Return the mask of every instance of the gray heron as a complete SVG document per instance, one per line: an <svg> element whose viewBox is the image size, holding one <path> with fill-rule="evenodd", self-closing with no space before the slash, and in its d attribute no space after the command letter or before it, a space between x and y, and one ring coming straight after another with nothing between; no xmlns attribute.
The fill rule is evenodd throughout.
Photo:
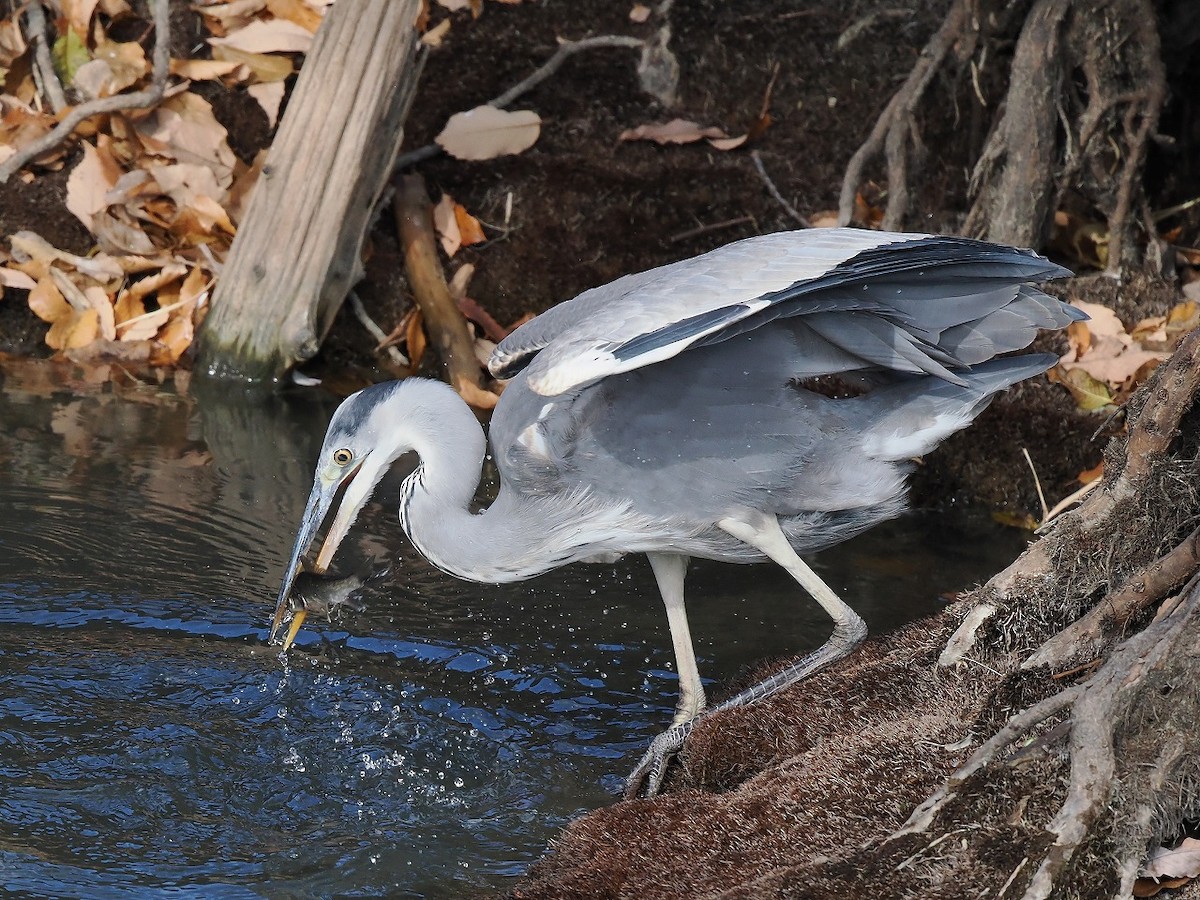
<svg viewBox="0 0 1200 900"><path fill-rule="evenodd" d="M345 399L330 421L281 589L270 638L280 631L302 558L343 490L313 569L324 573L362 507L394 460L413 452L419 463L401 486L398 518L413 545L438 568L461 578L489 584L525 579L576 561L610 560L627 553L646 553L662 595L677 663L679 698L673 724L653 741L626 784L628 796L656 794L669 761L701 716L766 697L846 655L866 637L865 622L800 558L897 515L903 508L910 462L971 422L998 392L1055 364L1053 354L998 355L1027 348L1041 329L1057 329L1086 316L1034 286L1071 273L1030 251L955 237L826 228L761 235L586 291L522 325L495 348L488 365L495 377L510 379L490 421L490 443L502 484L487 510L470 512L488 442L475 416L448 385L417 378L371 386ZM739 563L771 561L784 568L834 621L826 644L778 674L715 707L707 708L684 607L685 572L692 556ZM285 650L304 618L298 608L286 637Z"/></svg>

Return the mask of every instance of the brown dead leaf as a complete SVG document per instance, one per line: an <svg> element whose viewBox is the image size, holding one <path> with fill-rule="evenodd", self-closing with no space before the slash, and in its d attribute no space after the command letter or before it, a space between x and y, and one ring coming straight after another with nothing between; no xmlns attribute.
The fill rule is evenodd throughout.
<svg viewBox="0 0 1200 900"><path fill-rule="evenodd" d="M1133 898L1147 898L1155 896L1165 889L1173 889L1181 887L1189 882L1191 878L1163 878L1159 880L1148 878L1137 878L1134 884L1132 894Z"/></svg>
<svg viewBox="0 0 1200 900"><path fill-rule="evenodd" d="M421 43L434 48L440 47L451 28L451 18L445 18L437 25L422 34L420 39Z"/></svg>
<svg viewBox="0 0 1200 900"><path fill-rule="evenodd" d="M456 305L465 318L479 326L486 338L497 343L506 336L506 332L487 311L474 300L464 295L456 300Z"/></svg>
<svg viewBox="0 0 1200 900"><path fill-rule="evenodd" d="M10 288L25 290L32 290L36 284L35 280L28 275L18 270L9 268L6 266L0 266L0 286Z"/></svg>
<svg viewBox="0 0 1200 900"><path fill-rule="evenodd" d="M1138 373L1151 371L1170 355L1166 352L1139 349L1132 346L1112 355L1091 352L1080 362L1062 364L1075 370L1079 368L1085 369L1092 377L1116 386L1123 385ZM1150 369L1144 369L1148 364Z"/></svg>
<svg viewBox="0 0 1200 900"><path fill-rule="evenodd" d="M3 81L4 77L17 60L26 53L28 47L16 15L11 18L0 20L0 81Z"/></svg>
<svg viewBox="0 0 1200 900"><path fill-rule="evenodd" d="M12 155L23 147L40 139L55 126L57 120L51 115L38 112L14 98L5 97L0 104L0 162ZM65 148L60 145L49 150L34 160L35 164L45 167L60 161L65 156Z"/></svg>
<svg viewBox="0 0 1200 900"><path fill-rule="evenodd" d="M869 228L877 229L881 226L885 211L884 207L867 199L862 192L858 192L855 197L854 212L852 217L853 221L861 224Z"/></svg>
<svg viewBox="0 0 1200 900"><path fill-rule="evenodd" d="M231 31L224 37L213 37L208 39L209 45L236 49L254 53L307 53L312 45L313 33L304 27L288 20L279 18L268 20L255 20L243 27Z"/></svg>
<svg viewBox="0 0 1200 900"><path fill-rule="evenodd" d="M1076 479L1079 482L1084 485L1089 484L1104 476L1104 461L1102 460L1097 465L1089 469L1084 470L1080 472Z"/></svg>
<svg viewBox="0 0 1200 900"><path fill-rule="evenodd" d="M96 338L100 328L100 320L97 312L89 303L79 308L65 299L53 274L56 270L51 270L52 274L39 280L29 296L29 306L37 316L52 325L45 336L45 343L52 348L58 350L84 346Z"/></svg>
<svg viewBox="0 0 1200 900"><path fill-rule="evenodd" d="M708 139L708 143L716 149L723 151L728 151L744 145L749 140L749 133L745 133L739 136L724 138L718 138Z"/></svg>
<svg viewBox="0 0 1200 900"><path fill-rule="evenodd" d="M106 362L137 366L144 366L151 363L156 349L154 343L148 340L131 342L110 340L99 338L81 347L68 349L65 353L68 359L78 364L92 364Z"/></svg>
<svg viewBox="0 0 1200 900"><path fill-rule="evenodd" d="M629 20L636 24L643 24L648 20L651 14L651 8L639 2L634 4L629 13Z"/></svg>
<svg viewBox="0 0 1200 900"><path fill-rule="evenodd" d="M1136 324L1130 332L1130 336L1136 342L1143 345L1154 344L1166 346L1167 336L1165 325L1167 316L1156 316L1143 319Z"/></svg>
<svg viewBox="0 0 1200 900"><path fill-rule="evenodd" d="M196 10L207 18L207 23L215 35L223 36L234 30L243 28L255 19L256 14L264 10L266 6L265 0L232 0L232 2L210 5L197 5Z"/></svg>
<svg viewBox="0 0 1200 900"><path fill-rule="evenodd" d="M1191 878L1200 877L1200 839L1186 838L1175 848L1159 847L1152 852L1139 873L1140 877L1155 878L1169 877L1178 878Z"/></svg>
<svg viewBox="0 0 1200 900"><path fill-rule="evenodd" d="M136 41L119 42L104 40L97 44L92 53L92 60L79 67L73 82L93 97L109 97L139 82L150 73L150 65L141 44ZM97 71L98 83L95 76L91 76L92 84L86 88L78 83L85 70L100 63L107 70L106 74Z"/></svg>
<svg viewBox="0 0 1200 900"><path fill-rule="evenodd" d="M215 59L171 59L169 70L171 74L181 78L200 81L211 80L219 80L233 74L242 63L235 60L227 60Z"/></svg>
<svg viewBox="0 0 1200 900"><path fill-rule="evenodd" d="M703 139L730 140L729 136L721 129L714 126L701 126L693 121L677 118L664 123L648 123L622 132L619 136L620 141L639 141L644 140L653 141L662 145L692 143Z"/></svg>
<svg viewBox="0 0 1200 900"><path fill-rule="evenodd" d="M266 0L268 10L277 18L287 20L303 28L312 34L316 33L322 21L322 17L314 8L299 0Z"/></svg>
<svg viewBox="0 0 1200 900"><path fill-rule="evenodd" d="M462 238L454 211L455 203L448 193L443 195L433 210L433 217L434 227L440 239L443 250L449 258L453 258L462 244Z"/></svg>
<svg viewBox="0 0 1200 900"><path fill-rule="evenodd" d="M98 0L61 0L60 7L62 14L65 18L69 27L80 37L86 39L89 35L91 19L98 4Z"/></svg>
<svg viewBox="0 0 1200 900"><path fill-rule="evenodd" d="M106 196L116 183L121 174L120 167L105 144L94 145L82 141L83 157L79 164L72 170L67 182L66 207L87 229L93 229L93 218L107 206Z"/></svg>
<svg viewBox="0 0 1200 900"><path fill-rule="evenodd" d="M418 307L414 307L406 316L405 332L406 351L411 367L414 371L418 369L425 353L426 347L426 340L423 325L423 318Z"/></svg>
<svg viewBox="0 0 1200 900"><path fill-rule="evenodd" d="M1089 316L1089 321L1083 323L1095 337L1114 336L1122 337L1126 335L1126 330L1121 321L1112 310L1104 305L1082 301L1078 301L1073 304Z"/></svg>
<svg viewBox="0 0 1200 900"><path fill-rule="evenodd" d="M1072 360L1076 360L1086 354L1091 344L1091 332L1086 322L1080 321L1073 321L1067 325L1066 333L1070 350L1068 355Z"/></svg>
<svg viewBox="0 0 1200 900"><path fill-rule="evenodd" d="M462 205L454 202L454 214L463 245L469 246L486 241L486 236L479 220L468 212Z"/></svg>
<svg viewBox="0 0 1200 900"><path fill-rule="evenodd" d="M536 113L529 110L507 111L485 105L451 116L442 132L434 140L451 156L465 160L483 160L523 152L535 143L540 133L541 119Z"/></svg>
<svg viewBox="0 0 1200 900"><path fill-rule="evenodd" d="M152 255L157 251L154 243L124 207L113 206L99 211L93 216L91 228L99 246L104 252L119 255Z"/></svg>
<svg viewBox="0 0 1200 900"><path fill-rule="evenodd" d="M181 163L206 166L212 170L222 190L230 184L236 158L227 142L227 131L217 120L209 103L195 94L186 91L165 101L135 127L145 143L147 152Z"/></svg>
<svg viewBox="0 0 1200 900"><path fill-rule="evenodd" d="M260 105L267 117L269 127L274 128L277 123L280 108L285 91L285 84L283 80L278 81L254 84L247 87L247 92Z"/></svg>

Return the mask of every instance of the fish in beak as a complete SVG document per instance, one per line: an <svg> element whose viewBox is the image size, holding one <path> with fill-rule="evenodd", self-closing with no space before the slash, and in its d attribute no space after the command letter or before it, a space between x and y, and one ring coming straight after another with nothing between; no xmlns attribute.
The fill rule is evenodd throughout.
<svg viewBox="0 0 1200 900"><path fill-rule="evenodd" d="M292 616L283 644L283 652L291 646L308 613L304 603L291 603L293 587L304 566L303 559L340 492L341 500L315 562L308 569L317 575L323 575L327 570L336 551L361 509L367 502L378 478L355 479L370 455L369 451L345 464L340 464L331 459L318 469L302 518L280 589L269 638L269 643L275 643L281 627L290 610Z"/></svg>

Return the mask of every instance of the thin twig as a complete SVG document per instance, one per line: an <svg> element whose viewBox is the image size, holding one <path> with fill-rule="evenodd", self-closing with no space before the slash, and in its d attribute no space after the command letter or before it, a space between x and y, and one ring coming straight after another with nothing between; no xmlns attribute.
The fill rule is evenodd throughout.
<svg viewBox="0 0 1200 900"><path fill-rule="evenodd" d="M645 42L637 37L619 35L602 35L575 41L562 42L552 57L527 77L485 104L501 110L548 78L558 70L568 57L582 51L605 47L641 48ZM396 171L401 171L440 155L443 151L439 145L432 143L399 156L394 167Z"/></svg>
<svg viewBox="0 0 1200 900"><path fill-rule="evenodd" d="M41 138L27 145L0 164L0 184L4 183L25 165L63 142L81 122L94 116L123 110L153 107L163 98L169 73L169 0L154 0L155 45L153 53L153 71L151 84L145 89L132 93L100 98L73 107L56 127Z"/></svg>
<svg viewBox="0 0 1200 900"><path fill-rule="evenodd" d="M811 227L809 221L794 208L780 193L768 175L762 162L759 152L755 149L750 155L759 176L774 199L782 206L784 210L804 228Z"/></svg>
<svg viewBox="0 0 1200 900"><path fill-rule="evenodd" d="M1027 449L1022 447L1022 452L1033 475L1037 494L1041 505L1042 517L1042 525L1046 522L1049 517L1049 508L1046 502L1045 498L1038 474Z"/></svg>
<svg viewBox="0 0 1200 900"><path fill-rule="evenodd" d="M368 314L361 300L355 291L351 290L348 295L353 313L363 326L370 333L377 343L382 344L388 337L380 327ZM409 361L395 346L389 345L383 348L388 354L393 363L399 366L409 367Z"/></svg>
<svg viewBox="0 0 1200 900"><path fill-rule="evenodd" d="M740 217L719 222L699 226L673 235L668 239L668 243L676 243L715 231L722 230L744 224L755 224L754 216L746 215Z"/></svg>
<svg viewBox="0 0 1200 900"><path fill-rule="evenodd" d="M963 0L956 0L936 33L930 38L900 89L891 99L876 121L868 137L852 156L845 171L839 201L839 225L849 225L854 212L855 199L866 163L884 149L889 137L897 130L889 157L889 176L894 174L895 164L904 165L895 154L901 153L904 134L908 130L910 118L945 58L955 47L967 29L978 30L972 23L970 15L972 4ZM889 203L885 224L899 221L905 212L893 198L904 195L894 177L889 177Z"/></svg>
<svg viewBox="0 0 1200 900"><path fill-rule="evenodd" d="M57 114L67 106L67 101L52 62L44 10L41 0L30 0L26 12L26 19L31 41L34 45L34 72L53 112Z"/></svg>

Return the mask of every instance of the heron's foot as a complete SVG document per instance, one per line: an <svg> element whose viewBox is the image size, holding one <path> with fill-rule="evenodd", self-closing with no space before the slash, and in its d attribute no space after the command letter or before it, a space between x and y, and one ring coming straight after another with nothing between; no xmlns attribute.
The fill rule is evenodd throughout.
<svg viewBox="0 0 1200 900"><path fill-rule="evenodd" d="M655 737L626 781L624 799L650 798L656 796L661 786L670 762L683 746L695 723L696 718L673 725Z"/></svg>

